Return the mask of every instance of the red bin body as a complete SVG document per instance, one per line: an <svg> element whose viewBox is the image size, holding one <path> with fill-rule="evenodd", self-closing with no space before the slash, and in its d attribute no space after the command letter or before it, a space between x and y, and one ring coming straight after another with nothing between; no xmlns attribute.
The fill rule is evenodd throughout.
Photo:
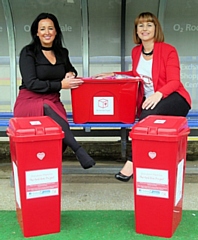
<svg viewBox="0 0 198 240"><path fill-rule="evenodd" d="M135 224L136 232L138 233L155 236L171 238L174 233L182 218L182 207L184 184L184 180L186 161L187 137L190 131L188 127L186 117L158 116L149 116L136 124L130 132L130 136L132 140L132 152L134 167L134 180Z"/></svg>
<svg viewBox="0 0 198 240"><path fill-rule="evenodd" d="M7 129L7 135L9 136L11 157L14 181L17 217L20 226L25 237L29 237L60 232L60 210L61 190L62 156L62 139L64 135L60 126L50 118L46 116L38 117L14 118L10 119L9 126Z"/></svg>
<svg viewBox="0 0 198 240"><path fill-rule="evenodd" d="M99 122L113 122L132 123L135 121L136 109L136 105L139 79L89 79L83 78L84 83L80 87L71 90L72 109L73 115L73 121L76 123Z"/></svg>

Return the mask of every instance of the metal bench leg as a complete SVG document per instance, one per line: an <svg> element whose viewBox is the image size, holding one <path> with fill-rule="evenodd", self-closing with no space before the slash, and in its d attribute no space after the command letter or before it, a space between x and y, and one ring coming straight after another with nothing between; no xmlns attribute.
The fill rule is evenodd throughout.
<svg viewBox="0 0 198 240"><path fill-rule="evenodd" d="M11 172L10 181L10 187L12 187L13 189L14 185L13 172Z"/></svg>
<svg viewBox="0 0 198 240"><path fill-rule="evenodd" d="M126 153L127 145L126 132L126 128L121 128L121 159L125 161L126 159Z"/></svg>

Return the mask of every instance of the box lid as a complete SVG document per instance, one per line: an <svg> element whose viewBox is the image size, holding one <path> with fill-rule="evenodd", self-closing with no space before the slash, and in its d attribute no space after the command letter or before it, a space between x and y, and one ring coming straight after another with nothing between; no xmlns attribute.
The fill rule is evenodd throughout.
<svg viewBox="0 0 198 240"><path fill-rule="evenodd" d="M185 117L171 116L167 116L153 115L147 117L139 122L133 127L131 133L130 131L130 136L132 139L135 138L147 137L151 139L156 139L161 140L163 141L166 137L170 140L172 137L176 140L175 138L182 136L187 135L191 132L188 126L187 120Z"/></svg>
<svg viewBox="0 0 198 240"><path fill-rule="evenodd" d="M7 135L13 138L13 140L18 141L26 141L31 139L31 141L50 139L58 139L63 138L64 134L62 131L62 129L54 120L47 116L40 116L38 117L25 117L11 118L9 122L9 126L7 129Z"/></svg>
<svg viewBox="0 0 198 240"><path fill-rule="evenodd" d="M136 77L137 78L123 78L117 79L109 77L110 78L90 78L92 77L88 78L89 77L85 78L81 78L84 82L86 84L99 84L97 83L102 84L122 84L129 83L138 84L141 79Z"/></svg>

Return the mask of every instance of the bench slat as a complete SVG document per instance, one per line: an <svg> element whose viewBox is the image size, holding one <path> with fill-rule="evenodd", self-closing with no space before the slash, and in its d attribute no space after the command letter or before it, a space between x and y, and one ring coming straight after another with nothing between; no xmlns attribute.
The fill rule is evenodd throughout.
<svg viewBox="0 0 198 240"><path fill-rule="evenodd" d="M129 124L125 123L103 123L97 122L99 123L85 123L81 124L75 123L73 122L72 113L68 111L67 115L69 123L71 127L75 127L80 128L78 127L87 128L126 128L130 128L135 124L133 123ZM188 124L190 128L193 127L193 128L198 127L198 111L190 111L187 116ZM11 112L0 112L0 126L7 127L9 123L9 119L13 117L13 113Z"/></svg>

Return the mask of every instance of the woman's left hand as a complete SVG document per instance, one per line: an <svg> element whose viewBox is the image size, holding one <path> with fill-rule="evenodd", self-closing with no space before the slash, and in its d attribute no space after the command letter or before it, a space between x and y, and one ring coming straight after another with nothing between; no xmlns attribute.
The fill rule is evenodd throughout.
<svg viewBox="0 0 198 240"><path fill-rule="evenodd" d="M161 99L162 99L163 95L162 93L157 91L158 92L156 92L150 96L144 101L142 105L142 109L144 109L148 110L149 108L154 109L155 107Z"/></svg>

